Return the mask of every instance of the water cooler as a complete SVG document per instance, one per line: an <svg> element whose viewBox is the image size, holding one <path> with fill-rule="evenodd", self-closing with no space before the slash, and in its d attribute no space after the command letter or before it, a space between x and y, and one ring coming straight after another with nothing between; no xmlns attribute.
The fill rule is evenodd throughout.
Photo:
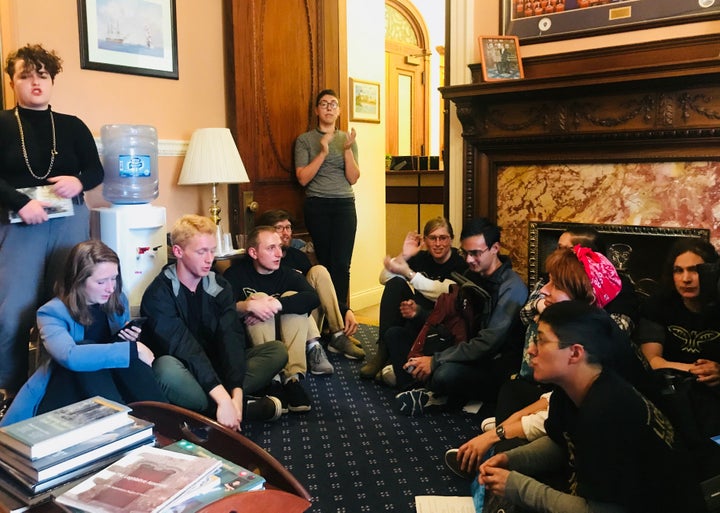
<svg viewBox="0 0 720 513"><path fill-rule="evenodd" d="M154 127L143 125L104 125L101 132L103 150L102 155L105 178L103 185L103 196L113 206L95 209L99 215L100 239L119 255L123 289L128 298L132 316L138 316L142 296L149 283L156 277L167 262L166 219L166 208L151 205L150 201L158 197L158 184L157 134Z"/></svg>

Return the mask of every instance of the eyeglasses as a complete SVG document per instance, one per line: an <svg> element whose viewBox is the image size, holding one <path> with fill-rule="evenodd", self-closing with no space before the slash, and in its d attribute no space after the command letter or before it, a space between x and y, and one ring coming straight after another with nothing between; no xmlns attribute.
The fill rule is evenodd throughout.
<svg viewBox="0 0 720 513"><path fill-rule="evenodd" d="M449 241L451 236L447 235L429 235L425 237L426 239L432 242L440 242L444 243Z"/></svg>
<svg viewBox="0 0 720 513"><path fill-rule="evenodd" d="M318 103L318 107L325 109L335 110L339 105L338 102L334 101L330 101L330 102L323 100Z"/></svg>
<svg viewBox="0 0 720 513"><path fill-rule="evenodd" d="M477 259L490 250L490 248L485 248L487 249L482 249L468 250L460 249L458 250L461 257L466 258L467 256L471 256L472 258Z"/></svg>
<svg viewBox="0 0 720 513"><path fill-rule="evenodd" d="M274 227L276 231L277 232L281 232L285 231L290 232L292 231L292 225L276 225Z"/></svg>

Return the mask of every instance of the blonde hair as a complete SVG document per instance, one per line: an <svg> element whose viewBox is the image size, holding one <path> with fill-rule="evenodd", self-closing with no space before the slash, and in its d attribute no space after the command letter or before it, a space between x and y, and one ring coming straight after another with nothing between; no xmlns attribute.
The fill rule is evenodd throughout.
<svg viewBox="0 0 720 513"><path fill-rule="evenodd" d="M216 231L216 225L210 218L192 214L182 216L182 217L176 221L171 231L171 245L177 245L184 248L189 239L199 234L210 235L215 235Z"/></svg>

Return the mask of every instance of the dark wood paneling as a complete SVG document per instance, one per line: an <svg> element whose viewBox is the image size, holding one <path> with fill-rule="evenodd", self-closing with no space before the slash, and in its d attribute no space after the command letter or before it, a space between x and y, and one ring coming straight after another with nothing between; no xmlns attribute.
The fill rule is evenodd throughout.
<svg viewBox="0 0 720 513"><path fill-rule="evenodd" d="M293 145L296 137L316 124L313 106L314 97L323 87L339 87L340 59L338 37L344 37L344 24L338 19L343 2L320 0L225 0L228 19L227 36L230 68L229 85L229 122L252 183L229 187L230 227L233 232L247 231L243 217L242 191L252 191L261 211L273 208L284 208L294 214L302 227L303 190L294 178Z"/></svg>
<svg viewBox="0 0 720 513"><path fill-rule="evenodd" d="M540 164L556 162L595 162L676 161L695 159L719 160L720 112L720 35L711 35L528 59L524 63L525 71L532 70L527 79L501 82L477 83L441 88L444 98L456 103L458 117L463 127L464 151L463 174L463 220L482 215L496 219L496 175L498 166L513 164Z"/></svg>

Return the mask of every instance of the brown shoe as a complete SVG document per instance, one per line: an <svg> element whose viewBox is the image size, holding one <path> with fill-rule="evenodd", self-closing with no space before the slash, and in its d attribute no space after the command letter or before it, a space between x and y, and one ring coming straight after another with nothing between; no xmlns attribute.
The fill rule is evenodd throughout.
<svg viewBox="0 0 720 513"><path fill-rule="evenodd" d="M383 340L379 340L377 354L372 357L366 364L362 366L359 372L362 379L374 379L377 374L382 371L383 367L387 364L388 357L389 357L386 344Z"/></svg>

